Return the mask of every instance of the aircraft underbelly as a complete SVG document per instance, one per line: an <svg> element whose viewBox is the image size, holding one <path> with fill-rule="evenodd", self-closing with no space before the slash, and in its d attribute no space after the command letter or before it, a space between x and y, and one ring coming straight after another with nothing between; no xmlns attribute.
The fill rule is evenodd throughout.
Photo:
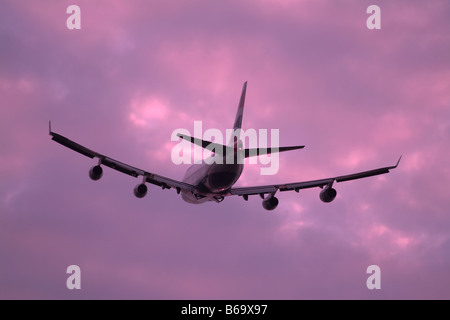
<svg viewBox="0 0 450 320"><path fill-rule="evenodd" d="M225 164L223 165L211 165L202 179L198 180L196 184L197 190L193 192L183 190L181 196L185 202L197 204L209 201L215 201L219 202L223 200L224 195L226 194L228 189L232 187L239 178L243 169L243 164Z"/></svg>
<svg viewBox="0 0 450 320"><path fill-rule="evenodd" d="M239 164L227 164L225 165L219 165L212 168L208 173L207 178L205 182L205 187L212 192L220 192L230 188L239 178L241 174L243 169L243 165Z"/></svg>

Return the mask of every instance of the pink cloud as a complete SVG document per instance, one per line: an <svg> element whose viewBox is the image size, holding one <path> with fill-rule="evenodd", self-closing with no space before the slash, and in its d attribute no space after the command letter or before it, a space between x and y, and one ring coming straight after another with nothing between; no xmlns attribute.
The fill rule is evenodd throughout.
<svg viewBox="0 0 450 320"><path fill-rule="evenodd" d="M448 278L449 248L448 188L450 181L448 141L449 127L449 80L446 2L381 2L383 30L371 32L365 26L366 4L346 0L340 4L328 1L167 2L79 1L82 12L82 30L73 32L65 29L66 3L50 4L26 1L6 1L0 15L0 94L3 102L0 111L0 223L1 298L108 298L197 299L407 298L448 298L450 294ZM54 130L88 147L144 169L181 180L187 165L175 166L169 159L174 142L169 139L177 127L193 131L194 120L202 120L204 128L226 129L232 126L242 84L248 80L244 128L280 128L280 145L306 144L306 149L280 155L280 172L275 176L260 176L260 165L247 165L239 186L309 180L390 165L403 153L401 165L389 174L353 182L337 183L338 196L334 203L322 204L318 197L319 189L277 194L281 202L276 212L264 212L259 196L226 199L223 203L194 206L183 202L176 192L151 186L148 197L136 200L131 191L138 180L106 168L101 181L90 181L86 172L95 162L53 142L47 134L48 120L52 120ZM75 262L81 266L86 286L76 296L66 290L64 268ZM365 267L375 263L382 268L383 288L376 297L365 288Z"/></svg>

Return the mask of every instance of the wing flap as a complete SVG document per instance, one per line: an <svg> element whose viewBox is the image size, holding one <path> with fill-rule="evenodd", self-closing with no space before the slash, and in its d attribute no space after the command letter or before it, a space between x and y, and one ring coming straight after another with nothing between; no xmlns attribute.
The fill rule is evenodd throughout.
<svg viewBox="0 0 450 320"><path fill-rule="evenodd" d="M278 186L272 185L269 185L265 186L248 187L238 188L233 188L230 190L230 194L233 195L249 195L264 194L268 193L275 192L278 190Z"/></svg>

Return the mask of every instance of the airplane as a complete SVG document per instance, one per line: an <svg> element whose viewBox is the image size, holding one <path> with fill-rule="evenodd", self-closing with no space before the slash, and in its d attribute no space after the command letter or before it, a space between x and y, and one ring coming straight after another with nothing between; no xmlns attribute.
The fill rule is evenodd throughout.
<svg viewBox="0 0 450 320"><path fill-rule="evenodd" d="M183 200L189 203L198 204L210 201L220 203L227 197L235 195L240 196L247 202L250 195L259 195L262 200L262 207L267 210L273 210L278 206L279 200L274 195L278 192L293 191L298 192L303 189L318 187L322 189L318 197L325 203L330 203L336 198L337 192L333 187L334 183L344 182L387 173L399 166L401 155L395 165L370 170L341 176L308 181L248 187L233 187L240 177L243 171L244 165L242 161L236 161L238 157L245 158L253 156L300 149L305 146L297 146L273 148L243 148L243 143L239 135L242 123L247 84L245 81L242 91L233 127L235 134L231 138L227 146L177 133L180 138L213 151L215 156L223 157L222 163L214 162L210 164L206 163L194 164L188 169L183 180L179 181L131 166L89 149L51 130L51 121L49 125L49 133L54 141L92 159L97 159L98 163L89 169L89 177L95 181L100 179L103 174L102 165L106 166L134 177L142 177L142 182L136 185L134 189L134 195L138 198L142 198L148 193L147 182L165 189L174 189L181 195Z"/></svg>

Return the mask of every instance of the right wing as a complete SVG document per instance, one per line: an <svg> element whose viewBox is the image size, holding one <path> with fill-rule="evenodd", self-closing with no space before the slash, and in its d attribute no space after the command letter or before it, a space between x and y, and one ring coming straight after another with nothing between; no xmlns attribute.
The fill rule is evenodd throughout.
<svg viewBox="0 0 450 320"><path fill-rule="evenodd" d="M232 188L230 191L230 195L237 195L242 196L246 198L250 195L254 195L258 194L262 196L265 194L274 194L278 191L294 191L298 192L300 189L304 189L318 187L322 188L326 186L330 186L335 182L343 182L388 173L392 169L396 169L401 159L401 156L395 165L361 172L352 174L328 178L323 179L300 182L273 185L257 186L252 187Z"/></svg>
<svg viewBox="0 0 450 320"><path fill-rule="evenodd" d="M97 152L91 150L59 134L51 131L51 127L49 127L49 133L54 141L79 153L90 158L98 158L98 165L102 164L120 172L127 174L134 177L142 176L145 182L148 182L166 189L175 188L178 193L182 190L194 191L196 189L193 185L180 181L172 179L146 171L132 166L116 160Z"/></svg>

